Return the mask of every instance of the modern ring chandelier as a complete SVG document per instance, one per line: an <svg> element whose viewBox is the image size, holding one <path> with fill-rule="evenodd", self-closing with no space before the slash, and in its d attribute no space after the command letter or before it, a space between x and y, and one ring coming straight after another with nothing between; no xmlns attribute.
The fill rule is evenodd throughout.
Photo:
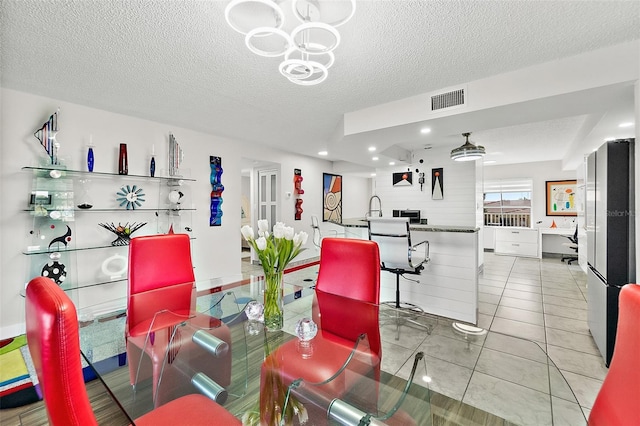
<svg viewBox="0 0 640 426"><path fill-rule="evenodd" d="M335 28L351 20L357 6L355 0L243 0L232 0L225 9L225 18L229 26L245 36L245 45L255 54L266 57L284 57L279 66L280 73L293 83L308 86L319 84L328 78L328 70L335 62L334 50L340 43L340 35Z"/></svg>

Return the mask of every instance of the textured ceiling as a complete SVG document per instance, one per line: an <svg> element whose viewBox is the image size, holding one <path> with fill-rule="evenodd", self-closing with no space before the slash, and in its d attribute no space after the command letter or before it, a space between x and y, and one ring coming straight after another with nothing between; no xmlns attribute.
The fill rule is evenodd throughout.
<svg viewBox="0 0 640 426"><path fill-rule="evenodd" d="M355 17L339 29L342 37L329 78L319 86L301 87L289 82L278 74L279 59L258 57L245 49L243 37L229 28L223 19L226 1L56 0L2 0L1 86L243 140L258 142L312 156L330 139L341 135L342 115L348 112L639 38L640 1L418 1L404 0L358 1ZM526 129L553 145L569 131L573 140L584 117L551 122L546 136L541 129Z"/></svg>

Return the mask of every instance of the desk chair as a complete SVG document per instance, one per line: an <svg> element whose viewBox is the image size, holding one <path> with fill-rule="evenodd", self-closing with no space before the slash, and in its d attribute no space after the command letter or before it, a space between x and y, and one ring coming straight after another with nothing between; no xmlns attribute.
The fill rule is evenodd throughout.
<svg viewBox="0 0 640 426"><path fill-rule="evenodd" d="M640 411L637 406L640 395L640 370L637 365L640 358L640 339L638 339L638 325L640 321L640 286L636 284L627 284L622 287L619 296L619 313L615 346L612 359L607 373L593 405L588 421L588 426L627 425L640 425Z"/></svg>
<svg viewBox="0 0 640 426"><path fill-rule="evenodd" d="M577 225L573 236L567 236L566 238L570 240L570 243L563 243L562 245L573 249L577 254L578 250L578 230ZM573 254L569 255L563 255L561 259L563 263L566 259L568 264L572 264L572 262L578 260L578 256Z"/></svg>
<svg viewBox="0 0 640 426"><path fill-rule="evenodd" d="M407 323L413 324L430 332L430 328L416 321L414 315L400 316L400 311L404 310L410 314L423 313L422 309L416 305L400 300L400 277L410 280L404 274L419 275L429 260L429 241L422 241L416 244L412 244L409 226L409 218L368 218L369 239L376 242L379 246L381 265L381 269L396 275L396 297L394 302L382 302L393 306L395 309L392 321L396 326L397 334L395 340L399 340L400 325ZM411 280L418 283L419 280Z"/></svg>
<svg viewBox="0 0 640 426"><path fill-rule="evenodd" d="M30 281L26 290L26 325L28 346L38 378L50 424L54 426L92 426L98 424L85 387L81 362L78 318L75 306L64 291L59 288L50 278L38 277ZM241 425L240 421L215 402L202 395L192 394L174 400L136 419L135 424L141 426L184 424L185 418L189 420L189 425L209 425L214 423L226 425Z"/></svg>
<svg viewBox="0 0 640 426"><path fill-rule="evenodd" d="M319 249L321 248L322 240L323 238L327 237L321 230L319 224L319 218L315 215L311 215L312 239L313 244ZM338 232L335 230L329 230L325 232L332 234L329 236L334 238L338 236Z"/></svg>

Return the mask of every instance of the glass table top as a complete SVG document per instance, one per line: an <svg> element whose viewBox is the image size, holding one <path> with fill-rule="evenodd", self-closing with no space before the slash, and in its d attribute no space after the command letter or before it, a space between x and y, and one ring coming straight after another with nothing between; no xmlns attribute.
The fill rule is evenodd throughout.
<svg viewBox="0 0 640 426"><path fill-rule="evenodd" d="M386 305L379 305L381 322L382 358L378 366L372 361L365 362L368 368L365 373L354 367L358 362L357 355L350 358L342 351L339 370L343 371L332 380L340 380L346 375L356 376L355 385L348 392L334 393L321 390L318 381L291 377L282 384L284 395L291 396L281 410L301 401L312 418L305 424L326 424L329 415L329 424L356 424L364 418L371 424L500 424L547 425L562 424L587 424L582 411L565 379L538 343L490 331L485 333L466 327L455 327L451 320L411 312L410 317L426 327L418 328L402 320L407 314ZM314 298L313 280L304 283L285 280L285 325L282 331L265 332L260 325L248 320L242 309L252 300L261 301L264 287L261 277L256 277L217 287L200 283L195 311L220 319L230 331L230 378L222 387L224 396L218 401L239 419L251 420L251 414L259 410L261 374L266 358L277 353L279 348L300 343L294 335L296 321L312 315ZM172 363L165 361L163 382L155 390L150 380L140 381L134 389L129 382L128 368L125 364L124 317L115 317L103 322L95 321L81 328L81 346L85 355L132 420L152 409L166 389L178 389L177 381L168 374L172 367L181 367L180 383L187 382L186 392L201 392L215 399L217 388L199 375L191 355L194 338L213 326L192 324L194 313L165 332L180 334L180 342L189 342L173 354L164 354ZM473 368L474 375L463 398L447 395L450 382L459 380L457 372L443 372L439 360L445 358L464 368ZM321 323L316 340L314 356L324 352ZM377 389L374 405L357 400L372 389ZM349 349L355 353L370 347L366 338ZM306 362L301 353L299 360L281 359L285 366ZM207 363L216 363L216 356L204 350ZM377 368L379 376L369 374ZM401 324L397 333L396 322ZM409 344L421 340L419 345Z"/></svg>

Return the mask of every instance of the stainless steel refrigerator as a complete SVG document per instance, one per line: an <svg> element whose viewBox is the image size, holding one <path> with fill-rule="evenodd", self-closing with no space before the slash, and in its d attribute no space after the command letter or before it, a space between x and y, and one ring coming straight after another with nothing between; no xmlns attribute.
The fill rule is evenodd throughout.
<svg viewBox="0 0 640 426"><path fill-rule="evenodd" d="M634 181L634 139L621 139L606 143L588 157L587 166L585 223L586 223L588 273L587 282L588 325L592 335L607 365L610 363L614 347L618 316L618 298L621 287L635 281L635 235L633 210L635 206Z"/></svg>

